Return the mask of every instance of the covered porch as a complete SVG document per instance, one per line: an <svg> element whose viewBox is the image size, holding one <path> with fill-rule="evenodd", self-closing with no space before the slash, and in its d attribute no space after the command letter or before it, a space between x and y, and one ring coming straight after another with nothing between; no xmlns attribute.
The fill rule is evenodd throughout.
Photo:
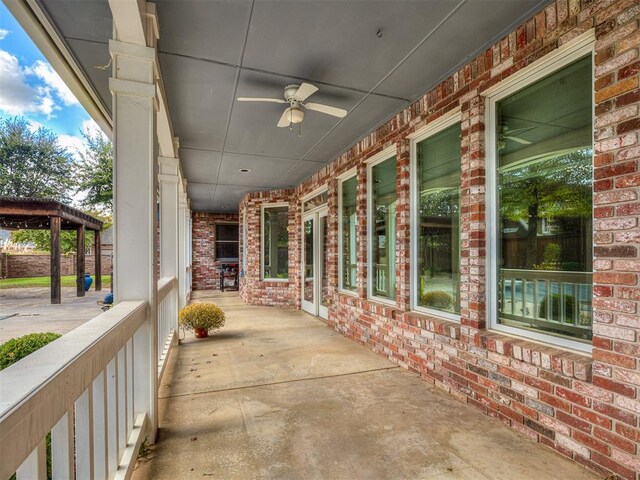
<svg viewBox="0 0 640 480"><path fill-rule="evenodd" d="M3 0L73 92L114 142L114 307L0 373L0 478L45 479L50 455L53 478L99 479L220 477L305 478L589 478L590 472L638 480L640 432L638 241L638 42L639 10L629 0L345 1L91 1ZM545 316L524 292L526 285L546 279L517 273L508 288L498 284L501 224L496 173L500 152L513 150L507 170L564 152L571 166L576 147L587 175L580 185L589 205L580 210L585 261L559 285L555 318L551 316L554 290L545 287ZM229 312L229 326L208 341L178 343L177 311L192 299L194 252L229 247L194 228L194 221L238 224L239 295L211 296ZM432 237L437 222L420 220L419 181L447 207L446 274L418 266L418 236ZM521 101L510 114L511 127L496 114L504 100L525 92L546 92L548 77L554 79L554 102ZM526 226L533 239L561 228L537 214ZM456 168L436 168L417 152L435 138L437 156ZM423 282L449 289L441 305L423 299ZM502 324L499 300L508 290L513 324ZM312 100L334 107L339 117L306 100L314 88ZM562 123L555 124L556 103L567 107ZM142 445L154 446L134 472ZM417 178L420 161L432 178ZM207 263L197 273L199 279L210 275ZM581 300L568 310L567 294ZM584 90L572 89L572 71ZM326 325L299 309L327 319Z"/></svg>
<svg viewBox="0 0 640 480"><path fill-rule="evenodd" d="M451 479L486 480L589 479L597 479L596 475L490 419L440 391L409 372L331 330L321 320L303 312L245 305L236 293L194 292L193 301L213 301L224 309L228 317L224 329L201 341L189 333L168 361L166 374L159 388L159 440L139 461L133 479L170 479L223 478L231 480L253 479Z"/></svg>

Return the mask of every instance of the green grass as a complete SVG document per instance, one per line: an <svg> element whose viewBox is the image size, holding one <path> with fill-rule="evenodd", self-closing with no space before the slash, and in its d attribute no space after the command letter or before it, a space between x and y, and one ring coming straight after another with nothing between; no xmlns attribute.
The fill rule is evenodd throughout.
<svg viewBox="0 0 640 480"><path fill-rule="evenodd" d="M18 278L0 279L0 289L17 288L50 287L50 277L31 277L29 278ZM62 287L76 287L76 275L72 276L62 276L61 281ZM110 275L102 275L102 286L103 290L110 287ZM92 284L90 290L94 290L94 284Z"/></svg>

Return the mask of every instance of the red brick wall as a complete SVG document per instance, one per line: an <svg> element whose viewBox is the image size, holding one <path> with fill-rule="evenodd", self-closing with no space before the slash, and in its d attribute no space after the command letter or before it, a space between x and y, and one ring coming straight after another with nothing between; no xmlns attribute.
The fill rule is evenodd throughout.
<svg viewBox="0 0 640 480"><path fill-rule="evenodd" d="M220 286L218 267L215 256L215 227L217 223L239 223L239 218L237 213L223 213L193 212L192 217L192 225L193 279L193 290L201 290L212 289L219 290Z"/></svg>
<svg viewBox="0 0 640 480"><path fill-rule="evenodd" d="M604 475L612 473L622 478L640 480L640 345L639 228L640 80L640 6L636 0L557 0L362 140L321 171L292 191L248 194L241 204L249 216L247 276L241 280L241 296L248 302L300 307L300 197L323 185L329 186L329 250L330 296L329 324L346 336L366 346L521 433ZM594 323L593 354L586 355L505 335L487 329L485 302L487 290L485 220L485 90L594 27L595 31L594 258ZM409 258L408 135L458 107L462 114L461 323L409 311ZM391 307L367 300L366 159L390 145L395 145L398 160L397 201L397 306ZM356 297L337 293L337 237L336 176L356 166L358 174L358 288ZM260 282L260 204L272 201L288 201L291 206L290 288Z"/></svg>
<svg viewBox="0 0 640 480"><path fill-rule="evenodd" d="M243 300L254 305L266 305L287 308L300 308L300 297L301 255L300 251L301 229L301 221L299 204L292 190L281 190L252 194L248 194L243 200L240 206L240 212L246 212L247 224L247 248L246 270L240 281L240 295ZM289 253L288 276L287 281L263 281L261 269L261 250L262 246L261 231L261 219L262 205L287 202L289 206ZM243 251L240 247L241 263Z"/></svg>
<svg viewBox="0 0 640 480"><path fill-rule="evenodd" d="M22 278L50 276L50 256L47 254L43 255L37 254L14 254L0 253L0 264L2 265L0 278ZM75 255L69 255L67 256L61 256L61 275L75 275L76 271L76 259ZM101 265L103 275L110 275L111 267L111 255L102 255ZM95 274L95 260L93 255L86 255L85 260L85 273Z"/></svg>

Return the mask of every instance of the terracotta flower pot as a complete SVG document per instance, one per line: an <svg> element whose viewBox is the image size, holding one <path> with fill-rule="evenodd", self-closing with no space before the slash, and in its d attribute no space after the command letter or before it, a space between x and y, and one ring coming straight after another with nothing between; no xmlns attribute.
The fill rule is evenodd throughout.
<svg viewBox="0 0 640 480"><path fill-rule="evenodd" d="M208 336L208 330L206 329L196 327L195 329L194 327L195 337L198 338L207 338Z"/></svg>

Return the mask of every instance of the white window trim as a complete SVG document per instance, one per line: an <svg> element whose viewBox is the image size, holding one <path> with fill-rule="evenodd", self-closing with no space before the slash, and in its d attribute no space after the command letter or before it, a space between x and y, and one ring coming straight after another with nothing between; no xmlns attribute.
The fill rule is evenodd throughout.
<svg viewBox="0 0 640 480"><path fill-rule="evenodd" d="M264 218L264 213L265 209L280 207L286 207L290 210L290 204L287 202L278 202L274 203L265 204L261 205L261 247L260 245L261 250L260 254L261 258L261 270L260 275L261 281L273 282L288 283L290 278L283 279L279 278L265 278L264 275L264 250L265 246L264 235L264 227L265 223ZM288 227L288 221L287 223L287 229Z"/></svg>
<svg viewBox="0 0 640 480"><path fill-rule="evenodd" d="M338 176L338 187L337 191L338 199L338 292L340 293L357 297L357 285L355 290L348 290L343 288L343 238L344 240L343 231L342 195L343 183L347 180L356 177L356 187L357 185L357 168L355 167ZM356 278L357 280L358 269L356 266Z"/></svg>
<svg viewBox="0 0 640 480"><path fill-rule="evenodd" d="M311 192L307 194L300 198L300 210L301 214L313 213L327 208L327 202L307 210L304 209L304 204L308 201L323 193L328 192L328 187L326 184L315 189Z"/></svg>
<svg viewBox="0 0 640 480"><path fill-rule="evenodd" d="M486 258L487 284L486 293L487 317L489 329L497 331L521 338L525 338L551 345L586 353L592 353L592 344L585 343L556 335L512 327L498 323L497 298L498 271L497 266L497 199L496 194L497 178L495 125L496 121L496 102L526 87L588 55L592 55L592 69L595 63L593 59L595 43L595 31L590 29L550 54L540 59L484 92L486 99L485 122L486 158L486 184L487 254ZM592 87L592 106L595 107L594 92ZM594 116L592 112L592 123Z"/></svg>
<svg viewBox="0 0 640 480"><path fill-rule="evenodd" d="M462 118L460 106L413 133L407 137L411 140L410 159L410 283L410 302L411 310L420 313L453 321L460 322L460 314L451 313L418 305L418 247L419 223L417 163L417 144L426 139L431 137L452 126L461 123Z"/></svg>
<svg viewBox="0 0 640 480"><path fill-rule="evenodd" d="M395 145L391 145L380 152L367 159L365 163L367 166L367 299L373 301L383 303L392 306L397 306L396 299L389 299L372 295L373 289L373 257L372 253L373 239L373 223L371 220L373 217L373 204L372 171L373 167L395 156L397 166L397 151Z"/></svg>

